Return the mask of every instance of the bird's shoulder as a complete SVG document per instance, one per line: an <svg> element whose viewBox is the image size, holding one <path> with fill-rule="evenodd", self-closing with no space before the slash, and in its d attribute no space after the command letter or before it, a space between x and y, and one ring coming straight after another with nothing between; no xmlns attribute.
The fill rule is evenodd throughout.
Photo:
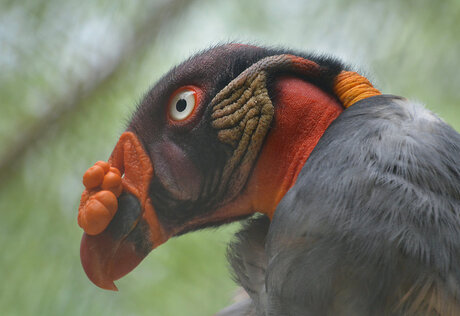
<svg viewBox="0 0 460 316"><path fill-rule="evenodd" d="M460 288L460 278L457 269L460 264L460 135L441 119L417 103L396 96L377 96L358 102L339 116L326 131L304 166L295 184L278 205L267 238L267 286L272 289L269 295L276 306L276 296L292 298L290 310L310 308L312 314L328 308L333 314L335 303L345 315L365 315L391 309L394 315L426 315L435 311L441 315L453 315L460 310L456 297ZM372 286L373 291L363 290ZM343 299L348 304L340 304ZM315 302L309 305L305 301Z"/></svg>
<svg viewBox="0 0 460 316"><path fill-rule="evenodd" d="M302 232L307 229L306 223L321 223L332 227L337 234L343 237L350 234L363 240L371 240L384 237L387 241L397 243L405 253L428 262L438 261L453 249L460 252L460 134L435 115L417 103L396 96L378 96L359 102L339 116L326 131L300 173L295 185L283 198L275 214L275 227L293 227L284 221L303 227ZM435 262L446 269L450 262Z"/></svg>

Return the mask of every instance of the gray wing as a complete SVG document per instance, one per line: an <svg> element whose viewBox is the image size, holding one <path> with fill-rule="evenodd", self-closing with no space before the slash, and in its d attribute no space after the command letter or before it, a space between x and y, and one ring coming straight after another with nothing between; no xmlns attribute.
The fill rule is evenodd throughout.
<svg viewBox="0 0 460 316"><path fill-rule="evenodd" d="M260 315L354 315L460 315L460 135L445 123L423 107L401 98L392 96L377 96L359 102L348 109L329 127L303 168L294 187L289 191L278 206L266 237L265 251L258 264L264 267L264 287L251 296ZM254 275L238 266L236 271L248 275Z"/></svg>

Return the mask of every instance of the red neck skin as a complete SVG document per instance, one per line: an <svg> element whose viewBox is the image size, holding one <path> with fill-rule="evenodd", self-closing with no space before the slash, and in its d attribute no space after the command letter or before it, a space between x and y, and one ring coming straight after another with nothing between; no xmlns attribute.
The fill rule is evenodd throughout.
<svg viewBox="0 0 460 316"><path fill-rule="evenodd" d="M250 181L256 183L253 206L256 211L266 214L269 218L273 217L277 205L290 188L294 185L298 175L308 158L327 128L342 112L343 108L335 98L327 94L312 84L295 77L281 77L275 84L275 115L274 124L267 138Z"/></svg>
<svg viewBox="0 0 460 316"><path fill-rule="evenodd" d="M219 208L212 216L212 221L228 220L257 212L265 214L271 219L279 202L287 192L295 183L297 176L328 126L339 116L343 109L340 103L332 96L324 92L314 85L296 77L288 76L282 76L274 84L274 97L275 115L272 127L268 135L252 173L244 190L235 200ZM209 218L193 221L197 224L211 220Z"/></svg>

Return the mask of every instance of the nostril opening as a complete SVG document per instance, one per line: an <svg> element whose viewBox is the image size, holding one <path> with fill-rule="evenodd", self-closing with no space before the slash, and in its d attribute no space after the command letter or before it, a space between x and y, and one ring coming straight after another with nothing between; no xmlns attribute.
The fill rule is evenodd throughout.
<svg viewBox="0 0 460 316"><path fill-rule="evenodd" d="M111 234L114 239L117 240L128 234L134 227L139 219L141 215L141 205L139 201L133 194L127 192L123 192L120 196L118 200L118 208L116 213L107 228L107 232Z"/></svg>

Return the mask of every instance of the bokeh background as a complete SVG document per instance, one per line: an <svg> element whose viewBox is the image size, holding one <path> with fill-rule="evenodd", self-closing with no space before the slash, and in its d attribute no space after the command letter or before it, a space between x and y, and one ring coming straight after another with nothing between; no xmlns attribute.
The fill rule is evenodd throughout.
<svg viewBox="0 0 460 316"><path fill-rule="evenodd" d="M460 0L374 1L369 0L329 1L316 0L302 1L253 0L221 1L206 0L132 1L31 0L15 1L0 0L0 315L211 315L230 303L236 289L227 270L224 247L239 224L234 224L221 229L197 232L171 240L153 252L130 274L118 282L119 292L108 292L95 287L86 277L80 265L79 248L81 233L76 221L79 198L82 191L81 176L96 160L107 159L133 110L144 94L164 72L190 55L215 44L233 41L262 45L291 47L300 50L320 52L339 57L369 77L383 92L400 95L422 102L456 128L460 129Z"/></svg>

